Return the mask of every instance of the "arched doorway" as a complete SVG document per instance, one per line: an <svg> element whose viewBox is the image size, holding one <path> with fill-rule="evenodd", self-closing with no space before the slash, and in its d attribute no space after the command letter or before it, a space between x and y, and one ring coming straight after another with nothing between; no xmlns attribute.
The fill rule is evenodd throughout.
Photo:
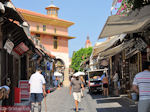
<svg viewBox="0 0 150 112"><path fill-rule="evenodd" d="M55 71L56 71L62 74L64 76L59 77L60 81L60 84L63 85L64 78L65 64L63 60L61 59L56 59L55 62Z"/></svg>
<svg viewBox="0 0 150 112"><path fill-rule="evenodd" d="M62 59L56 59L55 62L56 71L57 71L64 74L65 67L65 63L64 62Z"/></svg>

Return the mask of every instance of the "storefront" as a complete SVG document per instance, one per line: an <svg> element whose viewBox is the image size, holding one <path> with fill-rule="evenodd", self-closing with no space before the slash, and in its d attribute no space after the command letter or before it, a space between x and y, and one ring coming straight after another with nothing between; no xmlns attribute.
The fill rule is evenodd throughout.
<svg viewBox="0 0 150 112"><path fill-rule="evenodd" d="M7 1L6 0L5 4L0 4L5 10L6 11L1 10L1 14L0 18L1 22L0 27L0 50L0 85L6 85L7 83L7 79L10 79L11 83L10 88L10 92L9 99L5 100L3 100L3 105L14 105L14 100L15 88L18 87L18 83L20 79L26 79L26 64L23 63L27 60L24 60L26 56L25 57L26 53L30 50L28 49L33 50L34 46L32 42L28 39L28 36L29 32L28 32L24 29L28 29L28 25L20 15L16 11L14 7L10 7L8 6L13 6L11 2ZM12 5L7 6L8 3L6 2L8 2Z"/></svg>

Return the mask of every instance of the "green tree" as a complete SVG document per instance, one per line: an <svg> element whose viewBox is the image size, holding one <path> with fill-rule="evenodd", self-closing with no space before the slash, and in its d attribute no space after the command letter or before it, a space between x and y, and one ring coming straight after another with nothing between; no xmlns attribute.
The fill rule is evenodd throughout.
<svg viewBox="0 0 150 112"><path fill-rule="evenodd" d="M93 49L94 48L91 47L87 48L82 48L79 50L73 53L71 67L73 69L76 71L79 71L81 62L90 57Z"/></svg>

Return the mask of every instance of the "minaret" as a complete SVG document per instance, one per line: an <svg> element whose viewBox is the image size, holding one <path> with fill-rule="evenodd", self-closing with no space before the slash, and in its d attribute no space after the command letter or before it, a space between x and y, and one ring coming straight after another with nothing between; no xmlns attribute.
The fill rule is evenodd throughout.
<svg viewBox="0 0 150 112"><path fill-rule="evenodd" d="M60 9L53 4L53 0L51 0L51 5L45 8L47 11L47 15L51 16L52 17L58 17L58 10Z"/></svg>
<svg viewBox="0 0 150 112"><path fill-rule="evenodd" d="M87 39L85 44L85 48L91 47L92 45L89 39L89 35L88 34Z"/></svg>

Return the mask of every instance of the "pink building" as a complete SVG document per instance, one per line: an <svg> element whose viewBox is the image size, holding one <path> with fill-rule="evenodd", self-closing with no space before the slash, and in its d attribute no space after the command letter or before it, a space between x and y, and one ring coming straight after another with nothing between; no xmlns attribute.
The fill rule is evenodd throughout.
<svg viewBox="0 0 150 112"><path fill-rule="evenodd" d="M70 39L74 39L75 37L68 36L68 28L75 23L61 19L58 18L58 12L59 8L52 4L44 9L48 10L47 11L47 15L42 14L34 12L27 10L17 8L19 9L16 9L20 12L30 25L30 27L31 35L36 37L39 41L49 52L56 57L57 61L56 65L57 69L57 71L62 72L64 75L65 80L64 83L67 87L68 85L68 77L69 59L68 40Z"/></svg>

